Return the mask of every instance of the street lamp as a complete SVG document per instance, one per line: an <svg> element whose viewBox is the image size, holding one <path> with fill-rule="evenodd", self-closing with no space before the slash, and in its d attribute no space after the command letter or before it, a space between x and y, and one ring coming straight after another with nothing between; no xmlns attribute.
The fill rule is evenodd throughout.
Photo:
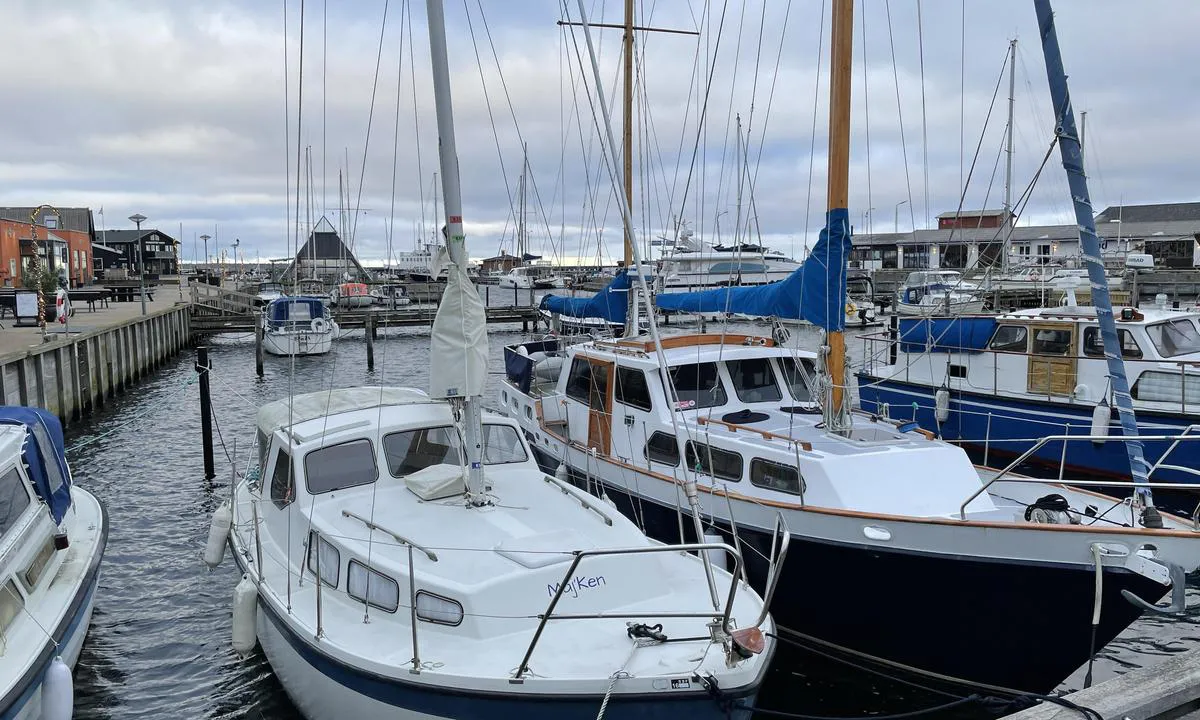
<svg viewBox="0 0 1200 720"><path fill-rule="evenodd" d="M128 217L130 221L135 223L138 234L138 255L139 277L141 308L142 315L147 315L145 280L144 243L142 234L140 228L141 223L147 219L144 215L137 213Z"/></svg>
<svg viewBox="0 0 1200 720"><path fill-rule="evenodd" d="M898 233L898 215L900 206L908 203L909 201L906 199L899 202L895 204L894 223L894 233Z"/></svg>
<svg viewBox="0 0 1200 720"><path fill-rule="evenodd" d="M864 234L871 234L868 228L868 218L871 214L875 208L871 207L866 210L862 213L862 226Z"/></svg>
<svg viewBox="0 0 1200 720"><path fill-rule="evenodd" d="M209 256L207 250L207 243L211 236L206 234L204 234L199 237L204 242L205 256L204 263L205 269L206 274L208 270Z"/></svg>
<svg viewBox="0 0 1200 720"><path fill-rule="evenodd" d="M240 267L238 262L238 258L237 249L240 244L240 238L236 238L231 245L233 249L233 256L235 268L235 276L240 275Z"/></svg>

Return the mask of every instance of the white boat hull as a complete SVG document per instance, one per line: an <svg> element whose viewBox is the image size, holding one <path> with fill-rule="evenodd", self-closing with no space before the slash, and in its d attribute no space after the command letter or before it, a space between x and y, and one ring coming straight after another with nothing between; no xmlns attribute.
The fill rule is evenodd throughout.
<svg viewBox="0 0 1200 720"><path fill-rule="evenodd" d="M331 328L322 332L312 330L292 331L265 331L263 339L263 348L267 353L278 356L309 355L318 355L328 353L331 349L333 339L337 331L337 324L331 324Z"/></svg>
<svg viewBox="0 0 1200 720"><path fill-rule="evenodd" d="M949 312L947 313L945 299L935 303L921 304L914 304L901 302L896 305L897 314L910 316L953 315L957 314L978 313L984 311L984 301L976 299L955 299L951 298Z"/></svg>

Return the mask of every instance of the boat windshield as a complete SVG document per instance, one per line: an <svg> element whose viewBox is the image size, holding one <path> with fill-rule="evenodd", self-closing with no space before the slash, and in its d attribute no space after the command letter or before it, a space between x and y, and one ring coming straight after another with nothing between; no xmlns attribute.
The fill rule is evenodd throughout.
<svg viewBox="0 0 1200 720"><path fill-rule="evenodd" d="M682 410L720 406L726 404L727 396L719 376L716 363L709 362L670 367L670 379L677 398L676 409Z"/></svg>
<svg viewBox="0 0 1200 720"><path fill-rule="evenodd" d="M763 402L776 402L782 399L782 395L777 383L768 357L728 361L726 365L738 398L746 403Z"/></svg>
<svg viewBox="0 0 1200 720"><path fill-rule="evenodd" d="M1200 352L1200 334L1190 319L1180 319L1148 325L1146 329L1151 340L1162 357L1173 357L1185 354Z"/></svg>
<svg viewBox="0 0 1200 720"><path fill-rule="evenodd" d="M779 360L784 380L794 400L798 402L813 402L812 387L812 382L816 376L814 368L810 360L803 359L798 361L791 357L781 357Z"/></svg>
<svg viewBox="0 0 1200 720"><path fill-rule="evenodd" d="M384 436L383 446L389 472L393 477L402 477L436 464L462 465L461 445L458 434L451 426L425 428L396 432ZM528 458L523 444L514 428L506 425L484 424L484 461L486 465L525 462Z"/></svg>

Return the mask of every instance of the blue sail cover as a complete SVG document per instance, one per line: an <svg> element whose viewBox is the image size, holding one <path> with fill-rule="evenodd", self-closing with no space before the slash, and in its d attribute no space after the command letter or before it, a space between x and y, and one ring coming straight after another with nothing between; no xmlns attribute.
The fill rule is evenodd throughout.
<svg viewBox="0 0 1200 720"><path fill-rule="evenodd" d="M568 317L581 318L602 318L612 323L624 325L626 319L627 307L631 280L626 269L618 270L612 281L594 296L586 298L569 298L549 294L543 297L539 307L544 310Z"/></svg>
<svg viewBox="0 0 1200 720"><path fill-rule="evenodd" d="M52 518L56 524L60 523L71 504L70 487L71 481L65 458L64 438L61 423L55 415L44 409L15 406L0 406L0 423L24 426L26 433L26 438L22 451L22 457L37 494L47 505Z"/></svg>
<svg viewBox="0 0 1200 720"><path fill-rule="evenodd" d="M307 322L314 318L323 318L326 314L324 303L322 299L314 297L294 296L296 297L285 297L274 300L269 303L266 312L269 327L281 327L290 322Z"/></svg>
<svg viewBox="0 0 1200 720"><path fill-rule="evenodd" d="M760 286L721 288L696 292L659 294L655 301L659 309L696 312L724 312L790 319L802 319L831 331L842 331L845 325L846 265L851 249L851 236L846 208L828 211L826 227L821 231L818 242L799 269L780 281Z"/></svg>
<svg viewBox="0 0 1200 720"><path fill-rule="evenodd" d="M995 330L997 320L987 317L960 317L956 318L899 318L899 329L900 351L907 353L939 352L944 353L978 352L985 349Z"/></svg>

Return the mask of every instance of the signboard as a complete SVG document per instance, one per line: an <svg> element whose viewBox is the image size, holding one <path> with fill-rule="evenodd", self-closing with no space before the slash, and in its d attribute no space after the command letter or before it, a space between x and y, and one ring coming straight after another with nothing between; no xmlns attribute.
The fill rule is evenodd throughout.
<svg viewBox="0 0 1200 720"><path fill-rule="evenodd" d="M14 315L16 319L16 324L21 325L25 320L38 325L38 311L37 294L35 291L23 290L18 290L14 293L15 297L15 310Z"/></svg>

